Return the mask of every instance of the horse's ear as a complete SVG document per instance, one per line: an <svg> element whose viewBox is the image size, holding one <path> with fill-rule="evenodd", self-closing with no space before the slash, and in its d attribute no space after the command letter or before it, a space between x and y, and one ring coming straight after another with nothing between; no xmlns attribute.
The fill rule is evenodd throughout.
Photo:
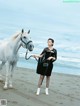
<svg viewBox="0 0 80 106"><path fill-rule="evenodd" d="M29 35L30 31L29 29L27 33L28 33Z"/></svg>
<svg viewBox="0 0 80 106"><path fill-rule="evenodd" d="M24 33L24 29L22 29L22 33Z"/></svg>

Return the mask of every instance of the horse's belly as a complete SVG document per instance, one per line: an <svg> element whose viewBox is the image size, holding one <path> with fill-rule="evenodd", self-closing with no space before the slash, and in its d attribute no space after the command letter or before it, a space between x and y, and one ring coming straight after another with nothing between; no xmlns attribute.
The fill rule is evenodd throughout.
<svg viewBox="0 0 80 106"><path fill-rule="evenodd" d="M0 61L6 61L5 56L3 51L0 51Z"/></svg>
<svg viewBox="0 0 80 106"><path fill-rule="evenodd" d="M18 60L18 56L12 56L11 58L10 56L8 60L11 62L17 62Z"/></svg>

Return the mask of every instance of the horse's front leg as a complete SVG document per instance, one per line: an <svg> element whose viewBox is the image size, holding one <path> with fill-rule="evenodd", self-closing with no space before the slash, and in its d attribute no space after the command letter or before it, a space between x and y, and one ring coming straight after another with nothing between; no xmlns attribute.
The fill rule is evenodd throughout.
<svg viewBox="0 0 80 106"><path fill-rule="evenodd" d="M2 62L0 66L0 81L2 81L2 74L1 76L2 69L5 63L6 62Z"/></svg>
<svg viewBox="0 0 80 106"><path fill-rule="evenodd" d="M16 63L13 63L10 68L10 73L9 84L9 88L13 88L12 82L13 74L14 70L16 66Z"/></svg>
<svg viewBox="0 0 80 106"><path fill-rule="evenodd" d="M10 66L9 62L6 62L6 76L4 88L5 89L9 88L8 87L8 82L9 70Z"/></svg>

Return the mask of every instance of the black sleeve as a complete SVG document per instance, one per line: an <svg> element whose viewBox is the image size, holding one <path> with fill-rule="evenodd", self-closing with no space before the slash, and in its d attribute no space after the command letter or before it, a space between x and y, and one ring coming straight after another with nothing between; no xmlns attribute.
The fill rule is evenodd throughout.
<svg viewBox="0 0 80 106"><path fill-rule="evenodd" d="M56 57L54 58L56 59L51 61L53 62L57 60L57 50L55 48L53 57Z"/></svg>
<svg viewBox="0 0 80 106"><path fill-rule="evenodd" d="M46 49L45 47L40 55L44 55L41 57L40 56L38 60L38 64L39 64L43 63L45 56L44 58L45 55L44 54L46 53Z"/></svg>

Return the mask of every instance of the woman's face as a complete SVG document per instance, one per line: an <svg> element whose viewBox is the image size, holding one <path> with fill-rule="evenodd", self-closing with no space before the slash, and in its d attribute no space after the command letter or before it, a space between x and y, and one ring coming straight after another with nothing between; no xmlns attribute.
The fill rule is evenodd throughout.
<svg viewBox="0 0 80 106"><path fill-rule="evenodd" d="M53 46L52 40L48 40L48 46Z"/></svg>

